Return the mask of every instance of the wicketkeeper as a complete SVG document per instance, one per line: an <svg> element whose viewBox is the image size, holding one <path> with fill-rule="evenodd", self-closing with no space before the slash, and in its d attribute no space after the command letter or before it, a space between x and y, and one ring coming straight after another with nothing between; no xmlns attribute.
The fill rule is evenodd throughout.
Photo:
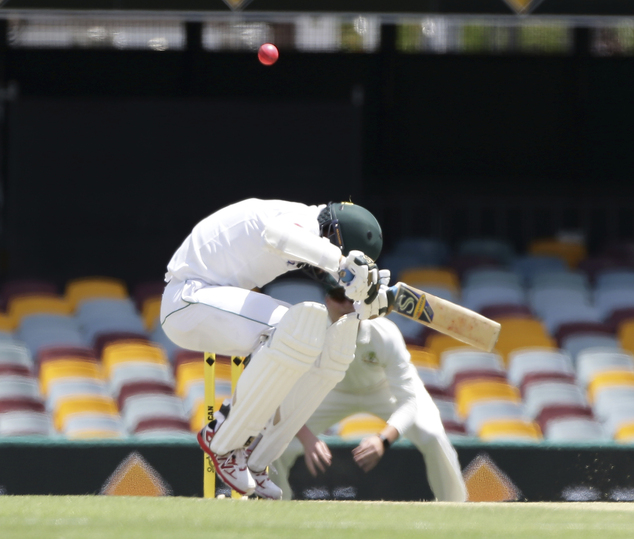
<svg viewBox="0 0 634 539"><path fill-rule="evenodd" d="M232 397L232 412L225 422L213 421L198 434L199 445L211 458L221 479L238 493L280 499L283 493L268 477L266 467L279 456L330 390L342 380L354 354L359 320L386 314L389 271L380 272L373 262L380 254L383 241L380 225L372 214L362 207L349 203L333 203L317 206L278 200L248 199L219 210L196 225L169 262L161 308L161 323L167 336L181 348L233 356L250 356L250 364L239 379ZM354 302L355 311L328 325L326 306L308 301L292 306L255 291L284 273L301 268L316 269L342 282L346 296ZM263 431L263 436L252 452L246 449L252 439Z"/></svg>

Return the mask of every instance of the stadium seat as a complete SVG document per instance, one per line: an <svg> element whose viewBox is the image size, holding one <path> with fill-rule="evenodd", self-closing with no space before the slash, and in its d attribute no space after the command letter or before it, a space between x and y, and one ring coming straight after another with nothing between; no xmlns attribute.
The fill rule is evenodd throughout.
<svg viewBox="0 0 634 539"><path fill-rule="evenodd" d="M375 434L383 429L386 425L386 421L372 414L358 413L347 417L339 422L338 436L345 440L354 440Z"/></svg>
<svg viewBox="0 0 634 539"><path fill-rule="evenodd" d="M609 348L587 348L578 354L576 364L577 379L580 386L586 388L591 380L597 373L612 370L625 370L634 371L634 355L630 353Z"/></svg>
<svg viewBox="0 0 634 539"><path fill-rule="evenodd" d="M33 279L25 278L23 279L12 279L4 282L0 288L0 311L6 311L9 303L12 298L18 296L29 296L33 295L42 296L46 295L55 296L60 296L57 285L52 281L45 279Z"/></svg>
<svg viewBox="0 0 634 539"><path fill-rule="evenodd" d="M613 288L630 288L634 287L634 269L624 268L612 268L599 271L595 274L594 282L595 290L599 290Z"/></svg>
<svg viewBox="0 0 634 539"><path fill-rule="evenodd" d="M428 348L422 346L407 344L407 349L410 354L411 362L417 367L427 367L435 369L439 367L439 357Z"/></svg>
<svg viewBox="0 0 634 539"><path fill-rule="evenodd" d="M554 336L560 347L565 339L573 335L604 335L612 337L616 336L612 328L607 323L592 321L578 321L574 322L569 322L560 324Z"/></svg>
<svg viewBox="0 0 634 539"><path fill-rule="evenodd" d="M409 267L403 269L399 274L394 276L396 281L405 282L412 286L430 292L430 287L439 287L446 288L457 295L460 289L460 282L458 276L454 270L444 267Z"/></svg>
<svg viewBox="0 0 634 539"><path fill-rule="evenodd" d="M15 375L10 374L0 376L0 398L27 398L40 399L42 396L37 378L31 376Z"/></svg>
<svg viewBox="0 0 634 539"><path fill-rule="evenodd" d="M617 442L630 444L634 442L634 422L630 423L626 423L621 425L614 434L614 438Z"/></svg>
<svg viewBox="0 0 634 539"><path fill-rule="evenodd" d="M479 312L483 309L492 305L505 304L527 305L526 293L522 287L512 284L481 284L462 288L462 297L461 304L467 308Z"/></svg>
<svg viewBox="0 0 634 539"><path fill-rule="evenodd" d="M121 414L126 431L131 434L135 432L140 422L145 420L156 419L165 419L165 418L182 420L187 423L189 419L186 414L183 405L182 400L173 395L145 394L139 394L128 397L125 402L121 410Z"/></svg>
<svg viewBox="0 0 634 539"><path fill-rule="evenodd" d="M33 372L35 367L33 357L27 347L22 344L16 342L0 341L0 365L4 365L21 366Z"/></svg>
<svg viewBox="0 0 634 539"><path fill-rule="evenodd" d="M174 396L174 386L166 382L148 381L137 382L139 381L122 385L117 398L117 405L121 411L124 407L127 399L137 395L165 395Z"/></svg>
<svg viewBox="0 0 634 539"><path fill-rule="evenodd" d="M512 419L524 419L525 416L522 404L508 400L475 402L471 407L468 416L465 421L466 432L471 435L477 436L483 423L493 420Z"/></svg>
<svg viewBox="0 0 634 539"><path fill-rule="evenodd" d="M486 285L506 285L523 288L524 284L522 277L506 267L498 268L474 268L465 272L462 277L462 288L468 288Z"/></svg>
<svg viewBox="0 0 634 539"><path fill-rule="evenodd" d="M44 436L48 437L54 433L50 415L45 412L41 412L26 410L16 411L0 414L0 437L17 436Z"/></svg>
<svg viewBox="0 0 634 539"><path fill-rule="evenodd" d="M81 302L98 298L108 298L123 299L129 297L127 286L123 280L111 277L103 276L88 276L69 280L66 284L64 295L72 307L73 311L77 310Z"/></svg>
<svg viewBox="0 0 634 539"><path fill-rule="evenodd" d="M139 362L130 361L115 364L112 368L111 373L107 381L112 396L117 400L123 386L127 384L141 382L163 382L173 387L175 383L172 371L170 367L164 364L155 363L144 361Z"/></svg>
<svg viewBox="0 0 634 539"><path fill-rule="evenodd" d="M546 271L533 275L527 284L531 291L535 291L544 288L550 288L569 289L576 290L589 295L592 288L590 281L586 273L579 271Z"/></svg>
<svg viewBox="0 0 634 539"><path fill-rule="evenodd" d="M538 425L533 421L527 419L517 418L510 418L506 419L495 419L484 422L480 427L478 434L478 438L487 442L498 441L496 442L505 441L539 442L542 438L542 434Z"/></svg>
<svg viewBox="0 0 634 539"><path fill-rule="evenodd" d="M561 417L549 421L544 432L544 439L549 441L560 442L577 442L586 441L603 442L609 440L601 424L597 421L591 418L583 417Z"/></svg>
<svg viewBox="0 0 634 539"><path fill-rule="evenodd" d="M571 404L565 404L563 405L553 405L542 408L536 419L537 423L540 427L541 431L545 432L550 421L561 418L573 418L578 417L594 419L594 415L591 408L587 406Z"/></svg>
<svg viewBox="0 0 634 539"><path fill-rule="evenodd" d="M609 391L611 388L625 386L629 386L634 387L634 371L630 370L609 370L598 372L591 376L587 385L588 401L592 404L596 399L598 394L605 391Z"/></svg>
<svg viewBox="0 0 634 539"><path fill-rule="evenodd" d="M16 296L11 298L7 307L7 312L12 321L14 329L19 327L23 317L35 314L56 314L70 316L72 313L72 307L63 297L47 294L43 295L36 295Z"/></svg>
<svg viewBox="0 0 634 539"><path fill-rule="evenodd" d="M93 346L95 354L100 358L103 356L103 352L106 346L116 343L139 344L145 344L150 345L152 343L146 333L141 333L129 331L114 331L110 332L100 333L95 337ZM157 346L155 342L153 346Z"/></svg>
<svg viewBox="0 0 634 539"><path fill-rule="evenodd" d="M81 395L77 396L69 396L60 400L57 407L52 413L55 428L57 432L64 432L68 419L75 415L80 415L96 413L101 414L108 415L116 418L119 417L119 411L115 401L110 396L96 395Z"/></svg>
<svg viewBox="0 0 634 539"><path fill-rule="evenodd" d="M444 392L451 396L455 396L457 390L461 384L476 381L492 381L507 382L506 371L502 368L478 368L472 369L467 368L457 371L453 376L452 381L446 388Z"/></svg>
<svg viewBox="0 0 634 539"><path fill-rule="evenodd" d="M525 377L532 373L559 373L571 376L575 376L575 370L571 357L562 350L550 348L532 347L518 348L509 353L507 361L509 382L519 387L521 386Z"/></svg>
<svg viewBox="0 0 634 539"><path fill-rule="evenodd" d="M64 425L62 433L67 439L101 439L112 438L121 439L127 436L120 417L115 415L95 412L96 413L84 413L72 415L67 418Z"/></svg>
<svg viewBox="0 0 634 539"><path fill-rule="evenodd" d="M562 340L561 348L568 352L576 366L578 357L584 350L595 348L610 348L616 351L622 351L620 342L616 336L593 334L580 334L578 335L570 335Z"/></svg>
<svg viewBox="0 0 634 539"><path fill-rule="evenodd" d="M542 322L536 319L511 317L509 318L499 318L498 321L501 325L500 335L494 349L502 358L507 365L513 352L529 348L539 348L556 350L557 346L555 341L542 323Z"/></svg>
<svg viewBox="0 0 634 539"><path fill-rule="evenodd" d="M533 419L537 418L543 409L548 406L561 405L575 405L586 407L589 405L587 398L583 391L574 383L558 381L544 381L526 386L523 400L526 413L529 418Z"/></svg>
<svg viewBox="0 0 634 539"><path fill-rule="evenodd" d="M594 296L594 305L599 311L603 319L607 319L614 311L627 308L634 308L634 285L629 286L601 288L595 289Z"/></svg>
<svg viewBox="0 0 634 539"><path fill-rule="evenodd" d="M542 239L535 239L530 241L527 247L527 253L535 255L556 256L562 258L570 269L576 269L580 261L587 257L587 249L584 244L576 241L569 241L557 238L544 238Z"/></svg>
<svg viewBox="0 0 634 539"><path fill-rule="evenodd" d="M522 400L519 389L505 382L495 381L475 381L462 383L456 390L456 394L455 398L458 415L461 419L465 420L469 415L471 408L476 402L504 400L521 404Z"/></svg>
<svg viewBox="0 0 634 539"><path fill-rule="evenodd" d="M52 380L49 386L45 404L47 411L52 412L64 398L93 395L110 396L108 388L105 382L101 379L88 377L71 377L69 378L60 378L56 380Z"/></svg>
<svg viewBox="0 0 634 539"><path fill-rule="evenodd" d="M455 377L459 372L479 370L484 371L495 371L501 374L506 374L505 368L501 356L495 353L485 352L469 348L458 348L444 351L440 357L440 371L446 386L451 386L454 382Z"/></svg>
<svg viewBox="0 0 634 539"><path fill-rule="evenodd" d="M146 362L159 364L167 366L171 364L163 348L155 344L136 341L125 341L116 341L105 346L102 353L101 359L106 377L110 377L114 365L127 362Z"/></svg>
<svg viewBox="0 0 634 539"><path fill-rule="evenodd" d="M623 407L634 407L634 387L628 385L611 387L606 391L601 391L596 394L592 406L593 413L598 420L602 421L606 421L614 412L619 410Z"/></svg>
<svg viewBox="0 0 634 539"><path fill-rule="evenodd" d="M562 258L558 256L527 253L516 257L511 262L510 267L513 271L521 276L526 284L533 281L538 274L547 272L550 273L560 271L569 271L570 269L567 264Z"/></svg>
<svg viewBox="0 0 634 539"><path fill-rule="evenodd" d="M44 396L48 396L51 385L54 381L63 379L86 378L90 378L99 381L104 381L104 376L101 364L95 361L79 358L60 359L48 361L42 364L40 368L39 376L41 391Z"/></svg>
<svg viewBox="0 0 634 539"><path fill-rule="evenodd" d="M194 435L191 431L189 423L181 419L169 417L167 418L153 418L140 421L137 425L133 433L135 437L146 439L150 438L155 439L176 438L183 439L193 439Z"/></svg>
<svg viewBox="0 0 634 539"><path fill-rule="evenodd" d="M162 296L148 297L143 303L140 311L146 330L149 332L153 331L159 322Z"/></svg>

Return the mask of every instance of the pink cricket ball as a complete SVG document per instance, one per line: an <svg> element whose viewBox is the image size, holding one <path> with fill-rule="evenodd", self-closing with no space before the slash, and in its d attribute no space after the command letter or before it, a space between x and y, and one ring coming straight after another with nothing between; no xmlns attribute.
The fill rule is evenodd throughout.
<svg viewBox="0 0 634 539"><path fill-rule="evenodd" d="M258 53L258 58L260 62L264 65L272 65L278 60L279 56L279 52L276 46L270 43L265 43L259 48Z"/></svg>

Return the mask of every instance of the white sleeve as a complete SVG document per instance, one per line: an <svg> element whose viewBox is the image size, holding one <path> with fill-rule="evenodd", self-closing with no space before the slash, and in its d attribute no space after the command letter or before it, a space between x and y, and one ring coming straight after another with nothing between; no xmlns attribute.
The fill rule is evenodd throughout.
<svg viewBox="0 0 634 539"><path fill-rule="evenodd" d="M396 401L396 408L386 423L396 428L401 435L414 423L418 410L418 393L426 390L415 368L411 361L411 357L401 333L393 322L381 319L381 324L372 324L374 330L371 338L376 345L376 351L379 362L384 369L389 387Z"/></svg>
<svg viewBox="0 0 634 539"><path fill-rule="evenodd" d="M306 263L320 268L333 274L337 274L342 255L341 250L327 239L321 237L302 227L282 218L271 220L266 226L263 233L263 237L268 248L273 251L287 256L293 260Z"/></svg>

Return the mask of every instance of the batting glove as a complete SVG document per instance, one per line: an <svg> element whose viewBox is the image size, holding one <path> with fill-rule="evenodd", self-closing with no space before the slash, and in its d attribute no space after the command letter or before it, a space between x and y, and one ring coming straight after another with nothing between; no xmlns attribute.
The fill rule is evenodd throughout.
<svg viewBox="0 0 634 539"><path fill-rule="evenodd" d="M379 279L379 272L375 263L360 251L352 251L342 262L340 268L340 280L343 285L346 296L353 301L364 301L368 298L376 294L377 287Z"/></svg>
<svg viewBox="0 0 634 539"><path fill-rule="evenodd" d="M388 308L387 286L382 284L378 286L377 292L373 299L368 298L364 301L356 301L352 304L359 319L362 320L373 319L387 314Z"/></svg>

